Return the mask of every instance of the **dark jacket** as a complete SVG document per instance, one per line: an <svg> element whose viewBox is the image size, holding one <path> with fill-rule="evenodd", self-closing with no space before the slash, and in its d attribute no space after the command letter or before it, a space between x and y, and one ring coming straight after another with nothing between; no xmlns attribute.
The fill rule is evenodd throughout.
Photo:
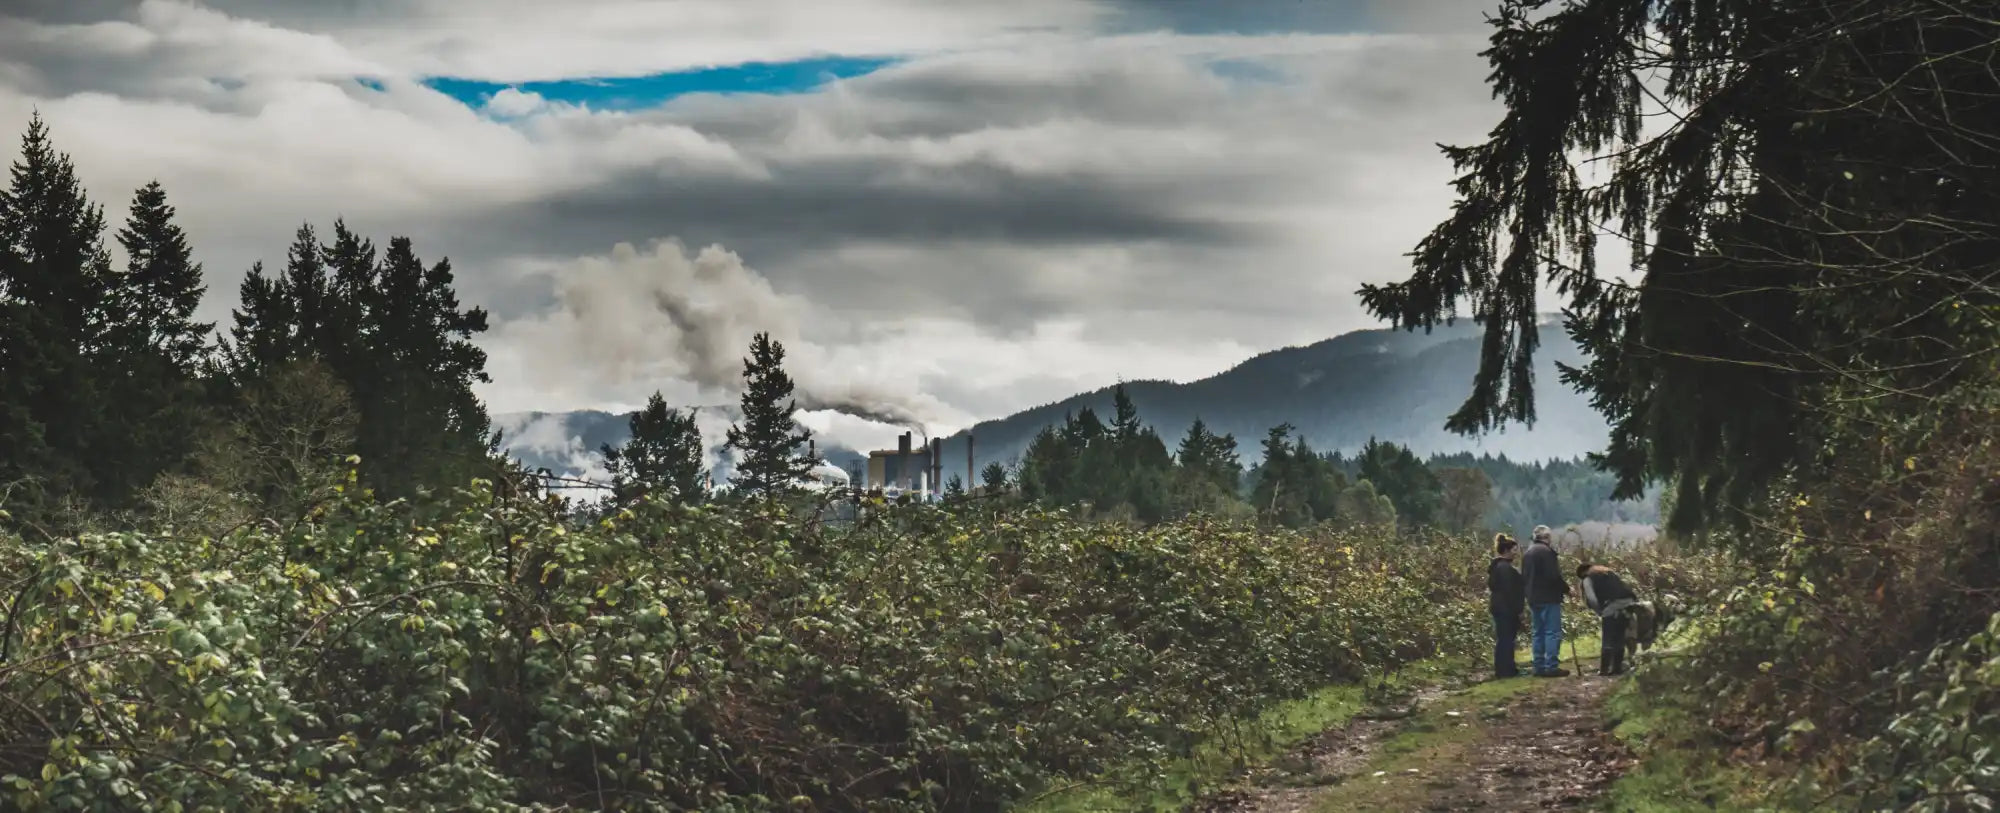
<svg viewBox="0 0 2000 813"><path fill-rule="evenodd" d="M1522 575L1508 559L1497 557L1492 560L1488 573L1489 609L1493 615L1505 617L1519 617L1523 611L1525 595L1525 581Z"/></svg>
<svg viewBox="0 0 2000 813"><path fill-rule="evenodd" d="M1549 545L1538 542L1529 546L1524 556L1521 570L1526 583L1526 596L1528 605L1533 607L1562 603L1567 593L1567 583L1562 574L1556 551Z"/></svg>
<svg viewBox="0 0 2000 813"><path fill-rule="evenodd" d="M1594 567L1585 575L1582 586L1587 606L1592 610L1601 613L1608 609L1616 609L1615 605L1619 602L1629 604L1637 600L1636 594L1628 587L1616 573L1607 568Z"/></svg>

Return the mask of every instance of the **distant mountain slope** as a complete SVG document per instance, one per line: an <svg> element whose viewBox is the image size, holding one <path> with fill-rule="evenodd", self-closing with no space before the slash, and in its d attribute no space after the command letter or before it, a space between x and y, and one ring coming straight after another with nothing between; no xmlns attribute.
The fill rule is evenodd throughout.
<svg viewBox="0 0 2000 813"><path fill-rule="evenodd" d="M1256 463L1259 442L1271 426L1290 422L1317 450L1355 451L1371 437L1410 446L1421 455L1465 451L1499 454L1521 461L1572 458L1603 448L1608 426L1583 397L1560 383L1555 362L1581 363L1583 356L1556 325L1544 325L1536 373L1538 422L1532 430L1517 426L1481 439L1466 438L1444 430L1445 418L1465 400L1478 364L1480 327L1464 321L1427 334L1383 329L1358 331L1310 345L1269 351L1215 376L1193 382L1137 381L1124 385L1145 421L1157 429L1173 447L1197 415L1215 432L1235 434L1246 466ZM515 413L496 416L496 424L507 431L506 451L529 466L546 466L560 473L589 474L599 465L594 451L603 443L621 444L627 436L626 416L598 411ZM1088 405L1109 420L1113 391L1109 387L973 426L977 470L992 462L1013 463L1039 430ZM699 415L704 433L716 447L737 409L733 406L703 407ZM946 475L964 474L966 432L945 438ZM821 448L820 454L845 470L862 457L860 450Z"/></svg>
<svg viewBox="0 0 2000 813"><path fill-rule="evenodd" d="M1307 346L1281 349L1260 355L1215 376L1192 382L1135 381L1124 384L1145 422L1158 429L1172 448L1197 416L1213 431L1235 435L1246 466L1258 460L1258 444L1272 426L1289 422L1319 451L1356 451L1371 437L1408 445L1421 455L1465 451L1501 454L1519 461L1572 458L1603 448L1608 434L1607 424L1584 397L1560 383L1556 362L1582 364L1582 353L1555 324L1544 325L1536 366L1537 422L1532 429L1516 426L1483 438L1467 438L1445 430L1445 419L1465 401L1477 369L1481 336L1479 326L1464 321L1426 333L1382 329L1358 331ZM972 427L978 468L994 460L1009 464L1021 454L1038 431L1089 405L1108 421L1112 408L1112 388L1108 387ZM946 461L964 461L964 432L946 438Z"/></svg>

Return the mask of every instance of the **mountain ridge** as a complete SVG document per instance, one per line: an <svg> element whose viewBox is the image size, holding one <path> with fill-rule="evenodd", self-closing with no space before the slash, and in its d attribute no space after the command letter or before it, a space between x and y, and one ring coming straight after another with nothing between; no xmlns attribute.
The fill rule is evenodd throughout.
<svg viewBox="0 0 2000 813"><path fill-rule="evenodd" d="M1147 378L1104 387L979 423L943 437L946 475L965 476L966 436L973 441L972 474L996 461L1011 466L1039 430L1087 407L1109 419L1113 390L1123 385L1144 420L1173 447L1197 416L1215 433L1235 435L1246 466L1256 463L1258 445L1270 427L1288 423L1317 450L1353 452L1373 438L1409 446L1421 456L1466 452L1500 455L1519 461L1572 459L1603 448L1609 427L1584 397L1559 383L1556 363L1582 364L1583 354L1559 329L1545 338L1535 364L1538 420L1533 427L1513 426L1474 438L1445 431L1444 420L1464 402L1478 364L1482 328L1470 319L1424 331L1376 328L1353 331L1314 343L1283 347L1260 353L1214 375L1183 382ZM597 410L497 414L495 422L515 438L503 448L526 464L576 474L602 443L621 444L628 435L625 416ZM702 407L703 435L718 445L734 405ZM845 470L864 458L867 451L823 442L819 453Z"/></svg>

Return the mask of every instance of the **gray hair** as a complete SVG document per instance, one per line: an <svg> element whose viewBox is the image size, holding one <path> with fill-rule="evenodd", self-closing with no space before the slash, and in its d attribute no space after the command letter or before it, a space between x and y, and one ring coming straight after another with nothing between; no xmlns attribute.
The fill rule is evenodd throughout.
<svg viewBox="0 0 2000 813"><path fill-rule="evenodd" d="M1552 531L1548 526L1542 525L1538 525L1532 530L1532 539L1537 542L1548 543L1552 542Z"/></svg>

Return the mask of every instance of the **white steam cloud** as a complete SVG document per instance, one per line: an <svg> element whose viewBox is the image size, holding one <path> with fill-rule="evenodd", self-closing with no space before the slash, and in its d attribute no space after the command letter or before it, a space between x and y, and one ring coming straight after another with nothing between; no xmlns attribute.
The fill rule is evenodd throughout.
<svg viewBox="0 0 2000 813"><path fill-rule="evenodd" d="M643 249L621 242L607 255L582 257L544 270L554 281L553 308L497 326L495 346L515 349L495 362L514 362L515 375L544 394L616 390L637 401L658 389L673 406L732 403L740 391L743 362L754 334L765 331L787 348L785 366L795 382L802 423L826 441L859 450L893 443L896 432L908 426L924 432L954 411L916 390L913 381L893 379L896 366L836 353L801 336L800 325L810 304L779 292L735 253L715 244L692 253L679 241L665 238ZM553 426L522 426L515 446L546 448L547 454L597 456L552 419ZM725 460L720 451L729 417L705 408L698 416L712 467Z"/></svg>

